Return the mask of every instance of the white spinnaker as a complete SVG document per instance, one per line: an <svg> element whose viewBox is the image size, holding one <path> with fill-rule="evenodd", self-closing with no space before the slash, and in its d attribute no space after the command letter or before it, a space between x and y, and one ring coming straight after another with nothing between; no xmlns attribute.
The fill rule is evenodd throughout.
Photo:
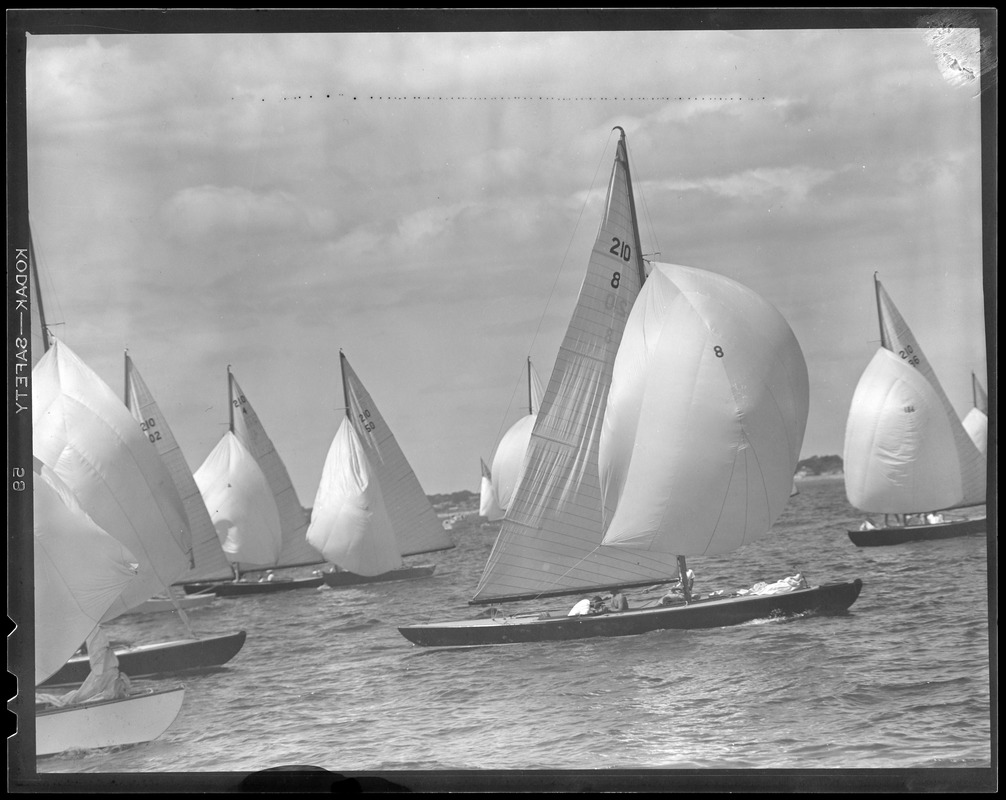
<svg viewBox="0 0 1006 800"><path fill-rule="evenodd" d="M942 400L924 373L914 368L895 353L882 347L877 352L860 379L853 397L846 428L843 462L847 497L854 507L868 513L916 513L959 506L965 496L959 461L953 456L956 452L954 434Z"/></svg>
<svg viewBox="0 0 1006 800"><path fill-rule="evenodd" d="M345 355L340 354L344 385L348 408L347 415L357 434L371 468L373 478L380 485L388 515L394 529L400 553L405 556L452 548L453 543L437 517L414 472L390 429L367 390L351 367Z"/></svg>
<svg viewBox="0 0 1006 800"><path fill-rule="evenodd" d="M35 680L36 686L58 671L69 659L94 629L136 575L137 561L126 548L102 529L81 509L72 492L53 472L36 458L33 484L35 655Z"/></svg>
<svg viewBox="0 0 1006 800"><path fill-rule="evenodd" d="M805 358L791 329L779 312L755 292L720 274L678 265L654 264L630 315L615 363L600 442L600 472L607 524L604 543L680 555L705 555L729 552L766 535L790 498L809 408L809 385Z"/></svg>
<svg viewBox="0 0 1006 800"><path fill-rule="evenodd" d="M257 461L237 437L228 430L217 444L193 476L200 491L228 559L246 569L273 567L278 564L283 542L283 534L279 513L267 480Z"/></svg>
<svg viewBox="0 0 1006 800"><path fill-rule="evenodd" d="M359 575L374 576L399 568L402 564L394 531L385 506L380 485L376 481L362 444L349 420L344 418L330 447L323 469L312 511L312 518L307 533L307 541L330 562Z"/></svg>
<svg viewBox="0 0 1006 800"><path fill-rule="evenodd" d="M32 371L33 410L33 453L70 488L80 506L100 528L114 537L134 555L140 566L135 577L105 615L108 620L163 592L191 567L191 537L183 504L169 472L129 412L112 390L63 343L56 340Z"/></svg>
<svg viewBox="0 0 1006 800"><path fill-rule="evenodd" d="M180 582L198 580L229 578L232 572L201 494L193 478L192 472L162 411L130 357L125 355L126 392L127 406L140 426L142 432L161 457L171 476L182 500L192 535L194 567L180 578Z"/></svg>

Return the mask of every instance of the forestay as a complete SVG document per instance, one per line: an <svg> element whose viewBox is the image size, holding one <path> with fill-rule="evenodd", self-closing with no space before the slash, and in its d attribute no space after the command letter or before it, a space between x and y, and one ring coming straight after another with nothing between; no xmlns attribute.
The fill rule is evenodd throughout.
<svg viewBox="0 0 1006 800"><path fill-rule="evenodd" d="M139 424L142 432L160 456L168 470L182 500L191 531L195 566L181 577L180 581L229 578L232 572L201 494L193 477L192 472L165 418L152 394L128 354L125 354L125 397L127 406Z"/></svg>
<svg viewBox="0 0 1006 800"><path fill-rule="evenodd" d="M106 613L105 619L112 619L166 589L191 567L191 539L183 504L167 469L133 418L112 390L64 344L56 340L32 371L33 453L60 477L92 520L126 547L140 563L138 574Z"/></svg>
<svg viewBox="0 0 1006 800"><path fill-rule="evenodd" d="M239 563L245 569L273 567L279 562L283 541L283 536L279 513L268 483L258 463L236 435L227 431L194 475L195 480L222 544L222 549L231 562Z"/></svg>
<svg viewBox="0 0 1006 800"><path fill-rule="evenodd" d="M125 547L95 524L81 508L71 491L56 474L36 458L34 462L34 549L35 685L41 683L59 670L97 626L101 619L137 574L136 559Z"/></svg>
<svg viewBox="0 0 1006 800"><path fill-rule="evenodd" d="M594 587L623 586L670 578L677 569L674 556L641 557L629 550L602 546L602 507L598 466L598 448L603 414L615 356L628 315L645 276L636 227L624 134L618 144L602 220L573 315L560 348L532 433L522 476L472 602L487 602L573 592Z"/></svg>
<svg viewBox="0 0 1006 800"><path fill-rule="evenodd" d="M229 398L231 413L231 430L257 461L270 486L280 517L283 534L283 543L278 565L289 567L322 563L319 555L306 541L306 532L309 519L308 513L300 503L286 467L273 444L249 400L228 368Z"/></svg>
<svg viewBox="0 0 1006 800"><path fill-rule="evenodd" d="M980 504L986 500L986 460L963 427L919 344L878 280L875 281L881 329L881 346L861 378L852 401L847 424L843 459L847 497L853 506L868 513L912 513Z"/></svg>
<svg viewBox="0 0 1006 800"><path fill-rule="evenodd" d="M358 575L375 576L403 566L395 534L384 503L381 487L375 479L362 444L349 420L344 418L329 449L312 510L312 518L307 533L307 541L324 556L326 560Z"/></svg>
<svg viewBox="0 0 1006 800"><path fill-rule="evenodd" d="M348 419L354 428L372 471L372 479L380 485L388 515L394 530L400 554L405 556L452 548L454 545L436 515L413 470L372 398L349 364L348 359L340 352L341 365Z"/></svg>
<svg viewBox="0 0 1006 800"><path fill-rule="evenodd" d="M649 276L631 312L615 362L600 441L600 473L607 527L603 543L679 555L706 555L730 552L767 534L789 499L809 411L808 370L798 341L782 315L757 293L722 275L684 266L653 263Z"/></svg>

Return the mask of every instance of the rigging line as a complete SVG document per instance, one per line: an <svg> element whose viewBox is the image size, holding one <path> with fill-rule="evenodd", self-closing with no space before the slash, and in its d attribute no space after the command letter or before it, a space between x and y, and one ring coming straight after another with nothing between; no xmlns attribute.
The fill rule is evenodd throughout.
<svg viewBox="0 0 1006 800"><path fill-rule="evenodd" d="M607 142L601 153L590 185L591 189L586 194L564 254L561 260L548 296L545 302L544 308L532 338L531 346L528 352L528 357L538 338L545 317L555 291L558 281L569 255L570 250L587 205L594 192L594 187L596 183L598 174L604 161L604 157L608 149L614 128L609 133ZM499 428L496 439L498 444L508 414L513 403L513 398L516 392L516 384Z"/></svg>
<svg viewBox="0 0 1006 800"><path fill-rule="evenodd" d="M50 330L50 336L53 328L66 325L65 321L55 322L52 317L56 316L61 320L65 319L59 297L55 289L55 285L52 276L41 255L41 248L36 236L32 235L32 249L35 263L35 267L39 280L40 285L44 279L46 285L43 291L46 298L46 303L49 309L58 311L58 315L47 314L46 328ZM31 215L29 211L29 231L35 231L31 221Z"/></svg>
<svg viewBox="0 0 1006 800"><path fill-rule="evenodd" d="M660 248L655 229L644 194L643 195L641 183L635 182L633 185L640 198L646 221L653 244L653 255L660 255ZM636 168L636 163L633 155L626 142L626 150L628 158L631 162L630 166L632 174L639 174ZM641 249L642 247L642 242L638 242Z"/></svg>

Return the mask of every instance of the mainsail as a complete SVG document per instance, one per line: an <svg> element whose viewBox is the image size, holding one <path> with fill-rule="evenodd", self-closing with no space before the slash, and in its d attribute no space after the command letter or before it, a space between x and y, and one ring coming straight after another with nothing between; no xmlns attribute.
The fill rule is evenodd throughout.
<svg viewBox="0 0 1006 800"><path fill-rule="evenodd" d="M236 436L228 430L196 472L194 478L228 559L246 569L272 568L278 564L283 542L279 512L266 478L257 461Z"/></svg>
<svg viewBox="0 0 1006 800"><path fill-rule="evenodd" d="M454 544L439 521L412 468L370 395L349 364L345 355L340 350L340 356L347 415L355 430L372 471L372 478L380 486L387 512L395 533L401 555L406 556L453 548Z"/></svg>
<svg viewBox="0 0 1006 800"><path fill-rule="evenodd" d="M730 552L767 534L789 499L809 411L809 384L806 364L796 337L781 314L755 292L724 276L695 268L655 263L630 314L614 366L600 440L600 473L607 529L602 543L676 555L708 555Z"/></svg>
<svg viewBox="0 0 1006 800"><path fill-rule="evenodd" d="M344 417L327 455L312 512L312 518L307 533L307 541L325 556L326 560L358 575L375 576L403 566L396 536L385 505L381 488L359 437L349 420Z"/></svg>
<svg viewBox="0 0 1006 800"><path fill-rule="evenodd" d="M987 394L972 372L973 406L962 421L963 426L978 450L982 455L987 457L988 405Z"/></svg>
<svg viewBox="0 0 1006 800"><path fill-rule="evenodd" d="M39 684L58 671L92 632L123 591L135 578L137 567L136 560L125 547L95 524L80 507L71 491L55 473L35 457L34 462L34 594L35 626L35 684Z"/></svg>
<svg viewBox="0 0 1006 800"><path fill-rule="evenodd" d="M598 458L601 425L616 355L626 321L645 277L638 236L624 132L618 142L602 220L573 315L564 338L531 434L522 474L472 602L487 603L670 580L676 569L676 557L657 554L642 555L625 548L602 546L602 503Z"/></svg>
<svg viewBox="0 0 1006 800"><path fill-rule="evenodd" d="M962 425L919 344L877 278L875 283L882 344L859 381L852 402L847 423L843 458L847 498L853 506L867 513L908 514L982 504L986 499L986 460Z"/></svg>
<svg viewBox="0 0 1006 800"><path fill-rule="evenodd" d="M229 563L221 547L221 543L191 470L162 412L131 358L125 354L125 399L127 407L139 423L140 429L162 458L182 499L192 535L194 567L183 575L179 582L199 580L229 578L232 573Z"/></svg>
<svg viewBox="0 0 1006 800"><path fill-rule="evenodd" d="M32 371L33 415L33 453L69 487L82 509L102 528L127 548L141 564L137 575L105 615L110 620L166 589L191 567L191 537L182 500L163 462L112 390L63 343L56 340Z"/></svg>
<svg viewBox="0 0 1006 800"><path fill-rule="evenodd" d="M228 367L228 385L230 409L230 429L257 461L270 486L279 512L283 535L283 545L276 567L289 567L311 565L323 563L318 552L308 544L305 537L310 516L300 503L286 467L268 436L253 407Z"/></svg>

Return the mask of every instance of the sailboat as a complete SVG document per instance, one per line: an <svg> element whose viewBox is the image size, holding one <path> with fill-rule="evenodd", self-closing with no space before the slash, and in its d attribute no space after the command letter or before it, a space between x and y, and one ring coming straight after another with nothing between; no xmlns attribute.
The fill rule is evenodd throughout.
<svg viewBox="0 0 1006 800"><path fill-rule="evenodd" d="M483 462L483 477L480 494L480 514L492 521L503 519L519 477L536 418L536 409L540 407L542 391L529 357L527 364L527 392L528 412L510 427L499 441L492 462L491 468L487 468Z"/></svg>
<svg viewBox="0 0 1006 800"><path fill-rule="evenodd" d="M95 645L100 620L134 579L139 565L127 549L93 522L77 503L72 493L54 473L35 457L33 461L34 529L35 680L38 686L60 669L82 641L87 639L99 670L93 671L86 684L66 695L36 695L36 755L43 756L67 751L134 744L153 740L165 732L178 716L184 697L184 686L161 690L134 691L118 672L115 660Z"/></svg>
<svg viewBox="0 0 1006 800"><path fill-rule="evenodd" d="M982 455L987 457L988 413L988 400L986 392L979 382L976 375L972 371L973 406L961 422L963 426L978 450Z"/></svg>
<svg viewBox="0 0 1006 800"><path fill-rule="evenodd" d="M190 468L164 415L128 352L124 354L124 403L137 421L148 440L155 448L167 467L184 505L192 536L193 558L195 565L175 585L188 581L207 579L223 580L231 576L231 570ZM166 594L153 597L133 610L134 614L176 611L180 613L213 604L215 595L177 595L169 588Z"/></svg>
<svg viewBox="0 0 1006 800"><path fill-rule="evenodd" d="M231 581L198 581L183 584L186 593L211 592L221 597L235 597L321 587L323 582L321 576L295 577L276 576L275 570L320 565L325 562L305 540L309 516L300 503L286 467L246 395L227 365L229 418L228 431L218 444L215 452L200 469L206 481L218 480L232 469L242 476L240 483L245 486L258 479L253 475L258 472L264 480L263 495L257 499L268 511L256 520L246 515L241 526L235 525L234 513L241 514L241 504L227 501L227 512L219 514L214 522L230 532L230 545L223 545L237 577ZM270 525L274 514L279 527L275 529ZM252 577L249 573L257 573L259 578ZM252 463L243 456L246 452ZM264 503L267 496L272 503Z"/></svg>
<svg viewBox="0 0 1006 800"><path fill-rule="evenodd" d="M334 588L428 577L435 573L435 565L403 566L403 557L454 548L398 443L370 395L350 365L344 353L340 350L340 363L346 414L334 438L325 462L307 534L307 541L335 567L323 574L325 585Z"/></svg>
<svg viewBox="0 0 1006 800"><path fill-rule="evenodd" d="M400 626L399 631L413 643L428 646L469 646L638 634L662 629L720 627L778 615L844 613L860 594L862 581L811 586L801 576L730 593L693 593L685 556L728 553L766 534L788 500L808 413L807 367L792 331L775 309L747 288L715 273L673 265L644 262L641 254L624 131L620 133L602 220L580 293L535 422L521 477L471 604L496 604L575 594L592 594L679 580L680 598L645 602L616 613L578 613L583 599L569 611L502 612L495 608L482 618Z"/></svg>
<svg viewBox="0 0 1006 800"><path fill-rule="evenodd" d="M867 519L859 529L847 531L856 546L894 545L912 541L952 538L986 531L986 519L983 512L951 517L943 512L985 504L987 460L963 425L912 332L875 274L874 283L882 343L857 384L848 416L843 457L846 493L851 505L868 514L884 514L882 525Z"/></svg>
<svg viewBox="0 0 1006 800"><path fill-rule="evenodd" d="M104 616L105 621L131 611L156 594L166 592L174 580L192 566L191 534L183 503L165 465L132 416L107 385L63 342L53 339L40 312L37 322L44 352L32 368L32 396L33 454L62 480L85 513L100 527L135 555L140 566L134 579L117 597ZM219 666L230 660L242 648L246 634L242 631L231 635L186 639L117 649L115 653L124 672L134 677ZM92 666L87 655L73 657L45 681L46 685L78 683L86 678ZM36 289L38 285L37 266L32 259Z"/></svg>

